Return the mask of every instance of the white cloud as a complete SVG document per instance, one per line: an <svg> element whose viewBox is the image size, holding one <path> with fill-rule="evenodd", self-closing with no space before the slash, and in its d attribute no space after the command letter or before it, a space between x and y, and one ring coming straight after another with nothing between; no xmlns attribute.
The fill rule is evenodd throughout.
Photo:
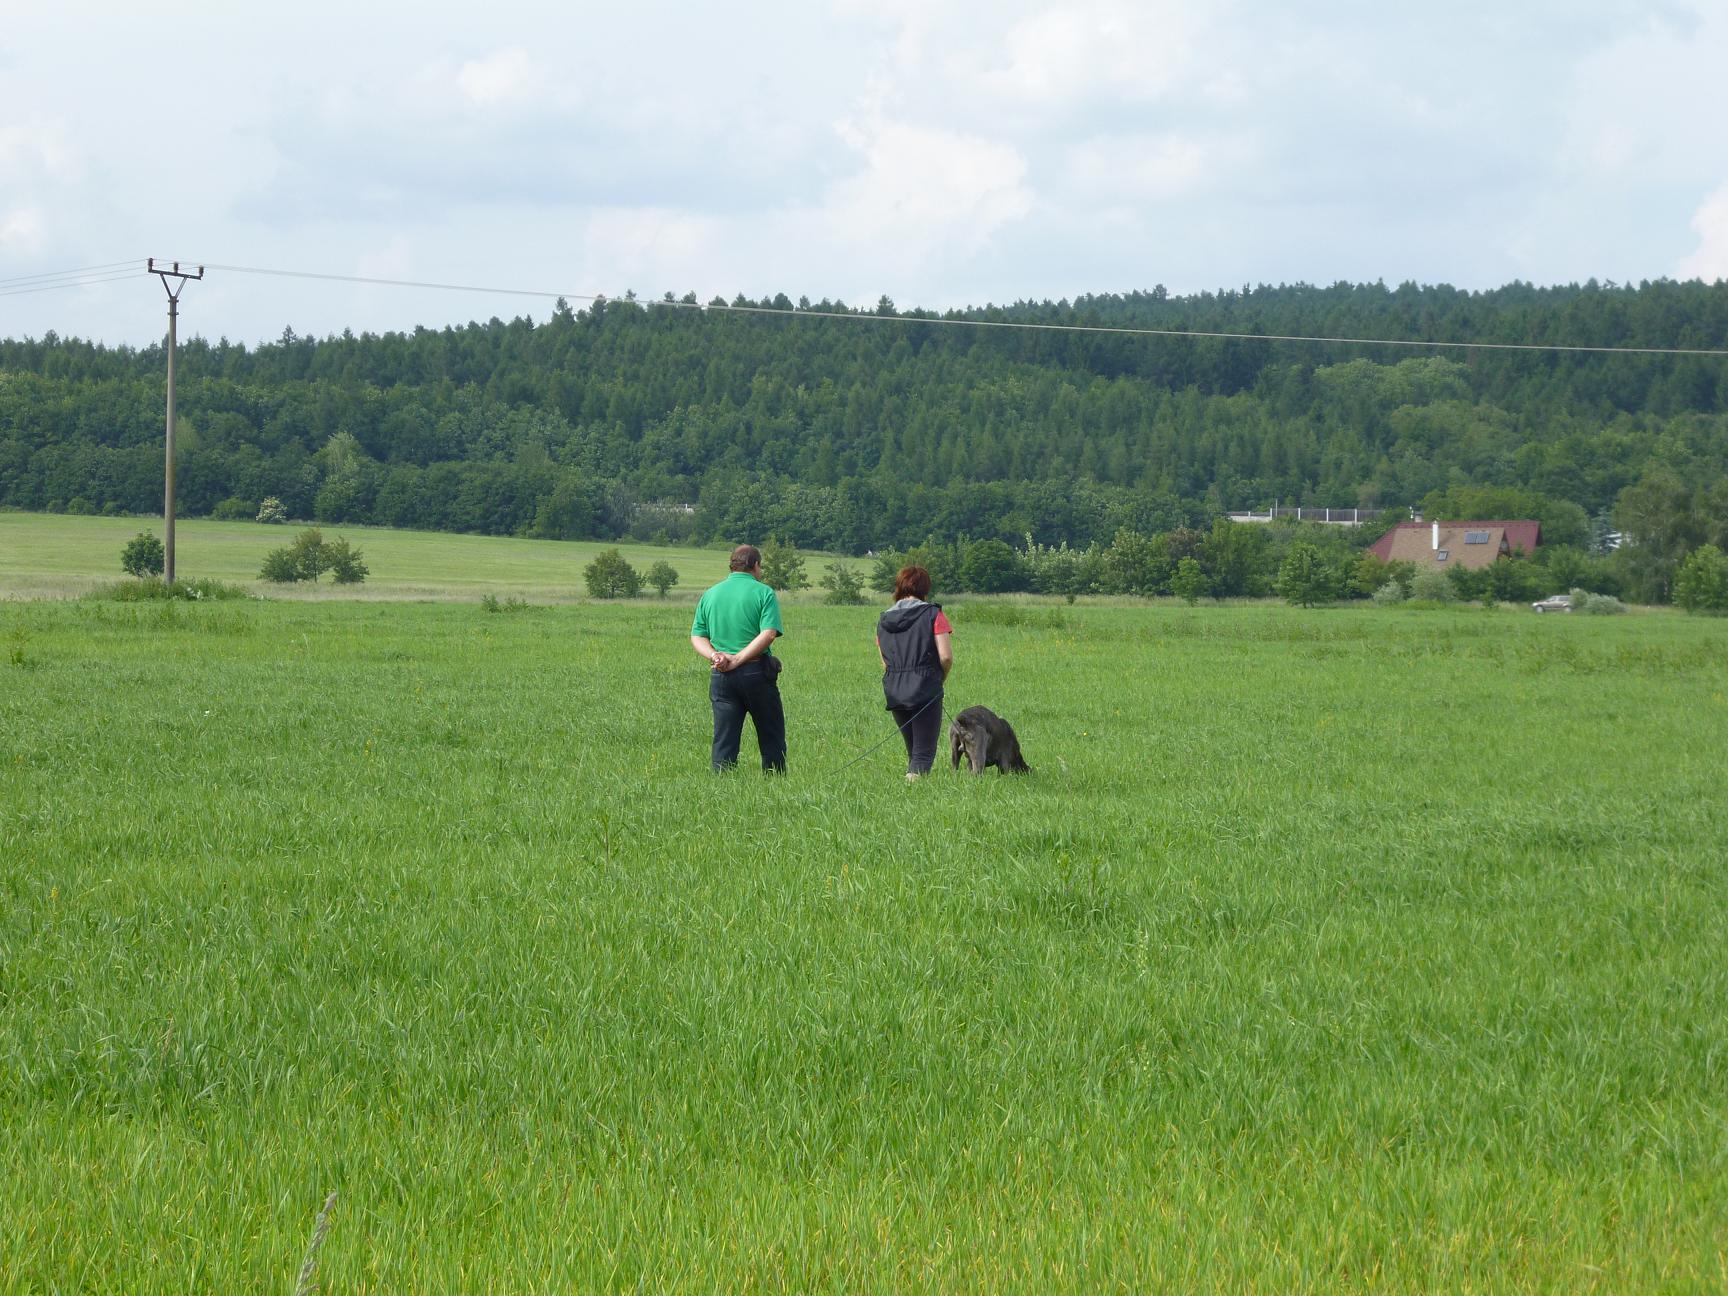
<svg viewBox="0 0 1728 1296"><path fill-rule="evenodd" d="M45 225L43 214L39 208L25 207L0 216L0 250L37 253L42 248Z"/></svg>
<svg viewBox="0 0 1728 1296"><path fill-rule="evenodd" d="M653 296L666 285L694 283L711 275L710 258L716 250L718 226L711 218L670 208L600 208L589 217L583 237L583 274L603 291L617 293L633 288Z"/></svg>
<svg viewBox="0 0 1728 1296"><path fill-rule="evenodd" d="M1189 197L1214 188L1233 177L1252 154L1246 141L1225 137L1210 137L1190 132L1168 131L1097 137L1080 143L1069 155L1067 170L1070 182L1082 192L1108 198L1159 201Z"/></svg>
<svg viewBox="0 0 1728 1296"><path fill-rule="evenodd" d="M902 257L921 258L941 249L976 251L1000 229L1026 216L1032 207L1032 195L1025 184L1027 163L1013 147L981 138L898 122L873 122L866 125L843 124L841 136L864 156L864 169L830 187L820 208L820 222L838 243L895 249Z"/></svg>
<svg viewBox="0 0 1728 1296"><path fill-rule="evenodd" d="M1120 103L1156 101L1188 76L1198 35L1193 8L1154 0L1130 4L1123 0L1087 0L1046 9L1013 25L1004 36L1002 62L978 75L979 84L1020 103L1051 108L1100 98Z"/></svg>
<svg viewBox="0 0 1728 1296"><path fill-rule="evenodd" d="M22 125L0 125L0 178L15 182L22 179L43 176L58 178L74 178L79 170L75 151L69 143L65 129L60 124L31 119Z"/></svg>
<svg viewBox="0 0 1728 1296"><path fill-rule="evenodd" d="M536 95L541 82L538 72L526 51L514 48L463 63L455 76L457 87L469 102L482 108L526 101Z"/></svg>
<svg viewBox="0 0 1728 1296"><path fill-rule="evenodd" d="M1696 278L1711 281L1728 278L1728 182L1715 190L1694 213L1689 226L1700 236L1698 248L1680 263L1677 273L1681 279Z"/></svg>

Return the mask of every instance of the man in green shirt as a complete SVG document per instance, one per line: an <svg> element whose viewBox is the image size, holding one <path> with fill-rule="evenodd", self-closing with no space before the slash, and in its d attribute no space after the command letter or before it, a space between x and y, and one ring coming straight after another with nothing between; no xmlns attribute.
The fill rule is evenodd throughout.
<svg viewBox="0 0 1728 1296"><path fill-rule="evenodd" d="M712 765L716 772L734 767L739 751L745 715L754 722L764 772L786 772L786 743L784 714L777 683L780 664L771 654L770 646L783 632L776 591L761 581L761 554L755 546L741 545L731 553L729 577L705 591L697 606L690 638L696 652L711 664L710 697L713 714Z"/></svg>

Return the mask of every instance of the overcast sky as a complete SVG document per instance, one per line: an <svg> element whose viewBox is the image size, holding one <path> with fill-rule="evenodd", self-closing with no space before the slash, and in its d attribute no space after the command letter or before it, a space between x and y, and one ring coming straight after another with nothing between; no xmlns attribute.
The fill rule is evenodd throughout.
<svg viewBox="0 0 1728 1296"><path fill-rule="evenodd" d="M1181 293L1265 282L1413 281L1483 288L1506 283L1728 276L1728 0L1072 0L788 0L784 3L366 3L240 4L0 0L0 281L146 256L318 272L583 293L802 295L935 308L1164 286ZM398 329L549 312L543 300L308 282L213 271L183 298L182 332L255 343L281 334ZM161 285L141 274L118 282L24 295L0 282L0 337L58 333L147 344L165 329Z"/></svg>

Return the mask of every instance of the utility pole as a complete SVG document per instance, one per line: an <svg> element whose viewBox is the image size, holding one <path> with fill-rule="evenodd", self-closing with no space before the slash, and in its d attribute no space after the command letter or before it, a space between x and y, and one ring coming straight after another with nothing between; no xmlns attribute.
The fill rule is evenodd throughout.
<svg viewBox="0 0 1728 1296"><path fill-rule="evenodd" d="M196 273L182 272L178 261L173 261L171 270L157 267L153 257L147 261L147 271L160 277L168 298L168 322L164 518L164 581L171 585L175 580L175 432L176 410L175 359L177 332L177 306L180 294L188 280L202 280L205 267L199 266ZM170 287L169 278L178 279L178 285Z"/></svg>

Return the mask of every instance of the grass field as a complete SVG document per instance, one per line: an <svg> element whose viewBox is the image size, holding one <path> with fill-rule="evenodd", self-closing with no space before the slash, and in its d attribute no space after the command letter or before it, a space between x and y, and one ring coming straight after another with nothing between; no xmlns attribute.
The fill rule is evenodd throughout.
<svg viewBox="0 0 1728 1296"><path fill-rule="evenodd" d="M321 1203L337 1191L317 1275L327 1291L1715 1292L1728 1286L1728 792L1728 623L1662 615L1596 619L1462 612L951 604L958 659L948 710L983 701L1017 724L1034 775L902 782L897 740L849 764L888 731L869 638L876 609L788 608L789 776L708 775L705 673L687 645L689 600L486 612L474 604L0 602L0 1251L0 1292L291 1291Z"/></svg>
<svg viewBox="0 0 1728 1296"><path fill-rule="evenodd" d="M584 597L583 567L607 544L475 536L322 524L326 536L345 536L363 554L371 573L364 585L335 588L327 577L316 587L270 585L257 579L266 552L290 542L309 523L278 526L194 519L176 521L176 575L182 579L207 578L246 585L273 598L336 598L354 601L479 598L486 593L551 603ZM0 597L51 598L80 595L99 585L124 578L119 558L124 545L142 530L164 536L161 518L113 518L0 511ZM681 576L674 593L694 594L726 571L725 551L624 544L617 546L640 572L665 559ZM823 570L819 560L807 564L813 580Z"/></svg>

